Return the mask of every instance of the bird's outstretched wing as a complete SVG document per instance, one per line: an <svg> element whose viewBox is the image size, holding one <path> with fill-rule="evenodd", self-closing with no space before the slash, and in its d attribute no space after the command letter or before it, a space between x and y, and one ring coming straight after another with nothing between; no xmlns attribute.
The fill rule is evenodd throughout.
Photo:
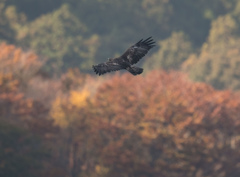
<svg viewBox="0 0 240 177"><path fill-rule="evenodd" d="M97 64L99 65L94 65L92 66L96 74L101 75L105 74L105 73L119 70L124 69L124 67L118 63L113 61L108 61L108 62Z"/></svg>
<svg viewBox="0 0 240 177"><path fill-rule="evenodd" d="M126 59L131 63L129 64L134 64L138 62L141 58L145 56L151 48L155 46L155 42L153 41L152 37L150 37L144 40L142 39L128 49L127 50L121 57Z"/></svg>

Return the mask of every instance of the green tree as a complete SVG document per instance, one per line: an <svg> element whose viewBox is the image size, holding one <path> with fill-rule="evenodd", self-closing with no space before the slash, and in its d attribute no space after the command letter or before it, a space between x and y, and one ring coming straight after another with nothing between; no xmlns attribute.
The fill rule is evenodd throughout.
<svg viewBox="0 0 240 177"><path fill-rule="evenodd" d="M7 0L6 3L7 6L15 6L18 12L25 14L27 17L27 19L31 21L46 13L48 13L58 8L62 5L63 1L64 0L50 0L46 1L38 0L20 0L22 1L14 0Z"/></svg>
<svg viewBox="0 0 240 177"><path fill-rule="evenodd" d="M120 54L136 41L143 37L147 37L151 35L158 41L168 38L176 31L181 31L189 37L187 40L191 42L194 48L201 46L207 37L210 27L211 21L216 19L220 15L224 15L233 11L237 12L237 0L230 1L224 0L214 0L210 3L206 0L202 0L195 2L184 0L180 2L171 0L163 0L159 1L155 0L137 0L129 1L125 0L121 1L113 0L91 0L87 1L83 0L49 0L48 2L37 0L22 0L21 2L17 0L5 1L4 11L5 15L2 25L2 38L8 39L10 37L13 42L28 48L36 50L39 55L50 59L45 68L49 70L52 67L64 69L74 66L78 67L84 71L89 71L94 61L103 62L109 57Z"/></svg>
<svg viewBox="0 0 240 177"><path fill-rule="evenodd" d="M88 70L94 62L96 49L97 51L99 37L96 35L92 35L88 38L82 36L86 35L87 27L83 24L71 13L69 8L67 5L63 5L62 7L55 11L49 14L44 15L40 17L34 21L22 27L18 32L18 40L20 45L34 49L40 56L47 57L49 62L47 63L46 67L48 70L52 67L58 70L61 69L65 69L69 67L78 67L84 70Z"/></svg>
<svg viewBox="0 0 240 177"><path fill-rule="evenodd" d="M190 53L193 52L193 48L191 43L183 32L174 32L170 37L164 40L160 41L159 42L160 49L153 55L144 63L144 67L148 70L159 69L167 69L165 70L174 69L179 69L179 68L183 62L187 59Z"/></svg>
<svg viewBox="0 0 240 177"><path fill-rule="evenodd" d="M205 41L208 35L209 30L211 23L211 21L216 19L217 18L221 15L225 15L233 10L236 4L237 0L227 1L229 0L212 0L211 3L207 0L201 0L196 2L187 0L179 1L170 0L169 3L170 2L172 6L172 10L173 14L170 18L169 26L173 31L177 31L181 30L182 31L189 36L195 47L196 46L201 46Z"/></svg>
<svg viewBox="0 0 240 177"><path fill-rule="evenodd" d="M11 27L10 22L6 16L5 12L6 10L6 6L5 1L1 2L0 3L0 42L3 41L8 41L13 42L15 37L15 33L13 29Z"/></svg>
<svg viewBox="0 0 240 177"><path fill-rule="evenodd" d="M189 72L191 78L197 81L203 81L208 83L219 89L231 89L240 90L240 74L239 70L240 64L240 52L239 44L240 40L239 33L239 26L237 22L233 16L229 15L225 15L220 17L214 21L213 21L208 40L202 47L200 54L191 55L188 59L183 65L184 70Z"/></svg>

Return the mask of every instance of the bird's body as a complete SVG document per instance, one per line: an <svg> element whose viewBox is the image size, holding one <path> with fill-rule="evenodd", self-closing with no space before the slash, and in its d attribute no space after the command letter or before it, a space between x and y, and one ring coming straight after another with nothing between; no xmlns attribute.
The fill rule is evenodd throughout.
<svg viewBox="0 0 240 177"><path fill-rule="evenodd" d="M115 58L109 58L107 62L98 64L99 65L93 65L93 68L96 73L97 74L101 75L106 73L108 72L120 70L124 69L130 72L131 74L136 75L141 74L143 71L143 69L138 67L132 66L132 65L137 63L140 59L144 57L152 47L154 47L155 42L153 41L152 37L150 37L145 40L141 40L129 48L127 50L124 54L119 57Z"/></svg>

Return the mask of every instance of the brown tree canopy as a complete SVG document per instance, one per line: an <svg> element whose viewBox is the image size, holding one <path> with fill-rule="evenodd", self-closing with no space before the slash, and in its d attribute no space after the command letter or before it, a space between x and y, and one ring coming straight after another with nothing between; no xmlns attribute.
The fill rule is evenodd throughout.
<svg viewBox="0 0 240 177"><path fill-rule="evenodd" d="M240 95L231 91L219 91L204 83L195 83L189 80L186 74L179 72L152 71L145 76L134 77L127 73L122 75L118 73L111 77L98 78L83 74L77 69L71 69L58 78L46 78L30 70L34 67L36 72L41 65L41 60L33 53L24 51L11 45L2 44L0 50L0 60L4 67L0 67L0 122L2 126L0 133L1 150L0 155L1 159L0 164L4 164L0 173L6 176L21 176L17 171L20 164L24 166L22 174L26 174L38 176L68 176L75 177L79 176L126 177L138 176L145 177L157 177L161 176L172 177L199 177L204 176L219 177L238 177L240 170L239 164L240 150ZM27 154L19 157L19 152ZM16 143L21 147L16 149ZM37 161L33 158L37 154ZM50 97L48 101L43 98ZM38 149L34 146L38 144ZM32 171L27 171L30 167Z"/></svg>

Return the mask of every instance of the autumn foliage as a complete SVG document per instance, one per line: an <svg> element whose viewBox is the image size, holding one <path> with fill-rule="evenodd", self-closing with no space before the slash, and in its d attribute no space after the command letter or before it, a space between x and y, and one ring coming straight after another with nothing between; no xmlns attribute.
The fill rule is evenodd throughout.
<svg viewBox="0 0 240 177"><path fill-rule="evenodd" d="M153 71L144 76L133 77L129 74L116 74L112 76L101 78L83 74L76 69L71 69L57 78L44 78L35 71L40 70L41 61L35 54L27 52L10 45L2 44L0 50L0 59L6 67L0 68L0 122L4 122L0 137L1 150L0 157L0 174L4 176L35 176L108 177L203 177L237 177L240 173L240 95L230 91L219 91L204 83L192 83L184 73L172 71ZM9 169L18 170L19 164L24 159L24 166L22 175ZM18 152L25 153L24 157L18 157ZM19 152L16 146L16 141L21 148ZM33 144L38 144L40 149L36 148ZM37 153L38 161L33 158ZM42 97L49 97L48 102ZM20 68L20 62L24 64ZM36 96L40 92L42 96Z"/></svg>
<svg viewBox="0 0 240 177"><path fill-rule="evenodd" d="M119 170L131 176L220 176L233 176L240 172L240 168L237 165L239 160L239 144L240 122L239 118L240 112L240 106L239 95L226 91L217 91L205 84L201 83L191 83L184 74L173 72L168 73L156 71L151 73L144 77L132 77L129 75L115 76L100 87L95 98L96 108L99 114L99 118L107 125L103 127L108 133L110 139L104 148L104 162L113 170L111 176L124 176L123 174L119 175ZM111 141L113 135L117 128L122 131L114 141Z"/></svg>
<svg viewBox="0 0 240 177"><path fill-rule="evenodd" d="M33 53L29 52L23 52L20 48L16 48L16 47L12 45L8 45L4 44L0 44L0 64L1 62L0 71L0 101L1 107L0 116L8 117L9 119L14 117L14 115L29 115L33 106L33 102L30 99L24 98L24 93L21 92L21 88L24 88L24 86L33 75L36 71L41 65L40 61L37 60L37 56Z"/></svg>

